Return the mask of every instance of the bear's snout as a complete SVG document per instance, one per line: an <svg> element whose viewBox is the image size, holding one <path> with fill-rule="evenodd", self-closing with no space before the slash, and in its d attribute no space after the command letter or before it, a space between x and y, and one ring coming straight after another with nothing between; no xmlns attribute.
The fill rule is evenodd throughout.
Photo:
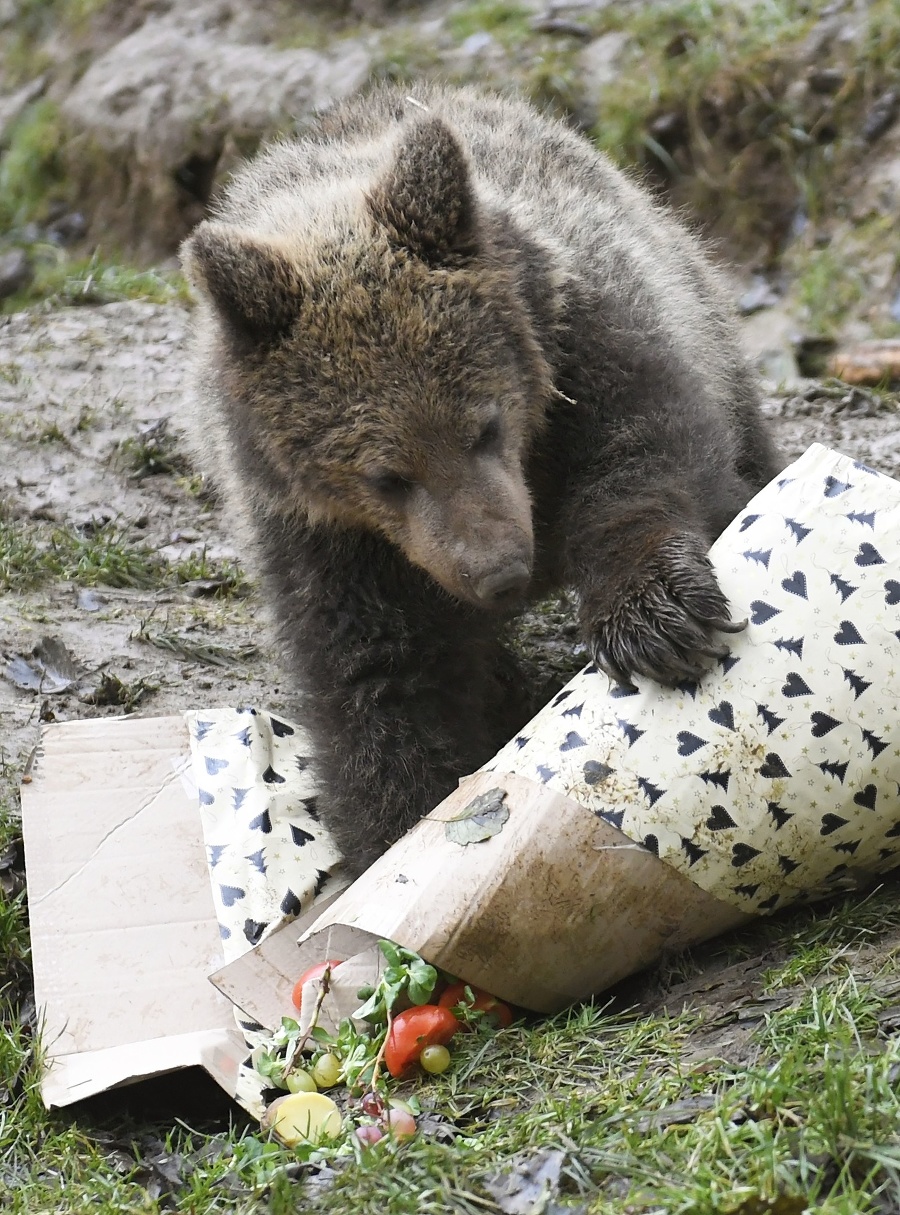
<svg viewBox="0 0 900 1215"><path fill-rule="evenodd" d="M473 589L477 597L487 605L496 605L514 602L524 594L530 581L531 571L523 561L516 561L499 570L491 573L474 582Z"/></svg>

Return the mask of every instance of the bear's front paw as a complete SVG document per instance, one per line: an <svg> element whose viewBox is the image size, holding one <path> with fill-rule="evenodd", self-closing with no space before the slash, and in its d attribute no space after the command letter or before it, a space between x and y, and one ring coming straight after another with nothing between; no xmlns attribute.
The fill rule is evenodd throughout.
<svg viewBox="0 0 900 1215"><path fill-rule="evenodd" d="M718 586L702 544L696 537L681 535L668 539L617 583L598 582L583 595L580 616L583 632L595 663L615 682L628 685L633 675L646 676L666 685L700 677L708 664L703 659L720 659L729 653L716 632L735 633L746 627L746 621L735 623L729 619L729 605Z"/></svg>

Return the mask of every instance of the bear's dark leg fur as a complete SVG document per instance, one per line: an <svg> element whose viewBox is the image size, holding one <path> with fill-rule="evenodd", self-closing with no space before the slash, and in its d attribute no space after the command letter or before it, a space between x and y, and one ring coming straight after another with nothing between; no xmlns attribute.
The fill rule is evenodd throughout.
<svg viewBox="0 0 900 1215"><path fill-rule="evenodd" d="M270 598L276 608L280 636L291 667L296 671L303 697L300 718L312 739L322 791L321 816L344 854L346 867L353 875L361 872L404 832L455 788L460 777L486 761L539 707L539 694L517 681L515 658L499 643L499 620L457 603L376 536L300 526L291 534L278 533L264 544Z"/></svg>

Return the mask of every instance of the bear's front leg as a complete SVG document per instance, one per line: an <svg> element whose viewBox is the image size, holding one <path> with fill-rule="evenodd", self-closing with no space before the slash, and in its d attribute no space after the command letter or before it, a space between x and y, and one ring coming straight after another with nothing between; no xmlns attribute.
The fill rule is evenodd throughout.
<svg viewBox="0 0 900 1215"><path fill-rule="evenodd" d="M527 689L516 689L496 635L500 624L475 608L465 608L374 538L358 538L356 542L307 544L282 566L282 585L274 587L282 638L288 647L303 699L299 719L311 735L319 784L318 813L343 854L347 870L356 876L454 789L460 779L484 763L529 717ZM517 713L514 701L521 690L523 708Z"/></svg>
<svg viewBox="0 0 900 1215"><path fill-rule="evenodd" d="M706 551L728 521L752 495L753 489L734 474L713 490L690 492L681 478L654 477L652 490L642 478L622 473L602 476L582 487L568 520L567 575L580 596L579 619L584 639L596 664L615 681L626 685L637 674L668 685L700 676L713 659L724 657L729 652L724 634L740 632L747 622L732 622L728 602L719 588Z"/></svg>

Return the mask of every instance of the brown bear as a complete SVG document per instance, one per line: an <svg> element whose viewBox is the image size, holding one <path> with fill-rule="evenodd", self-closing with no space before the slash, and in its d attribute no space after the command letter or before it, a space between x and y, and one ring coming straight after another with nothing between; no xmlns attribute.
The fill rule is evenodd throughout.
<svg viewBox="0 0 900 1215"><path fill-rule="evenodd" d="M211 221L200 224L182 248L186 270L199 295L195 362L197 446L252 529L255 552L316 749L321 788L318 811L357 873L520 728L536 706L501 636L509 615L557 587L576 591L582 633L596 663L618 682L638 673L668 683L699 675L734 625L706 558L707 547L777 467L758 413L758 389L740 349L725 292L698 242L583 138L521 103L475 93L417 86L414 95L390 87L349 102L299 140L274 144L236 174Z"/></svg>

